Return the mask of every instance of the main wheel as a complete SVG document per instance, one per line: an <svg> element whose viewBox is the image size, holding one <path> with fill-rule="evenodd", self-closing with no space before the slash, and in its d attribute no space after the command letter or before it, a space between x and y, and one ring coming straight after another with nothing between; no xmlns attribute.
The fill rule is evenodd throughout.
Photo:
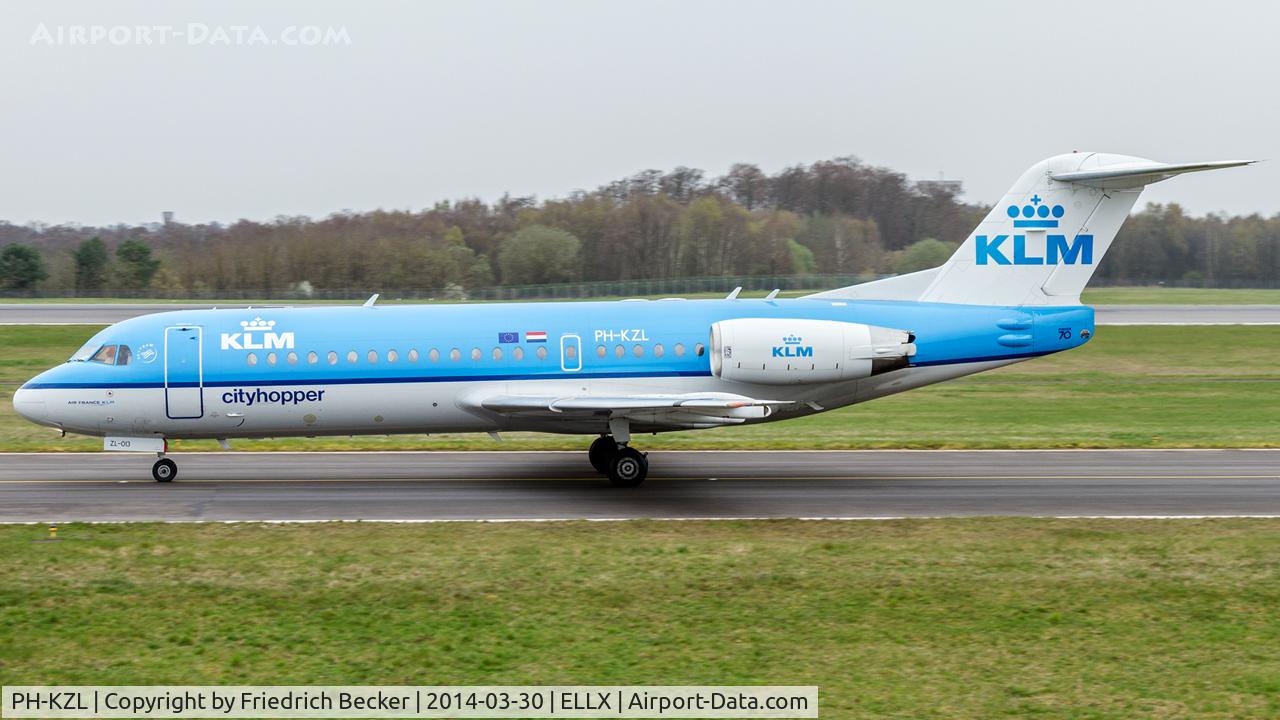
<svg viewBox="0 0 1280 720"><path fill-rule="evenodd" d="M166 458L161 458L152 466L152 474L155 481L163 483L171 482L177 476L177 470L176 463L170 459Z"/></svg>
<svg viewBox="0 0 1280 720"><path fill-rule="evenodd" d="M640 485L645 479L647 475L647 460L645 455L636 450L629 447L625 447L618 450L609 467L608 476L611 483L618 487L634 487Z"/></svg>
<svg viewBox="0 0 1280 720"><path fill-rule="evenodd" d="M618 450L617 443L609 436L601 436L591 443L588 453L590 463L597 472L608 474L611 463Z"/></svg>

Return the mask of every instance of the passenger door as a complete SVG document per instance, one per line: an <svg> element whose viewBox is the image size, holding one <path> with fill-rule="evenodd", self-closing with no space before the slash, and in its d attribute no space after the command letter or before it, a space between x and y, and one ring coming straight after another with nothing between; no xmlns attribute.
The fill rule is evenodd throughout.
<svg viewBox="0 0 1280 720"><path fill-rule="evenodd" d="M579 335L574 334L565 334L560 336L560 354L562 371L573 372L581 370L582 366L582 361Z"/></svg>
<svg viewBox="0 0 1280 720"><path fill-rule="evenodd" d="M203 417L202 352L202 327L168 327L165 334L164 353L165 360L164 373L166 416L171 419L197 419Z"/></svg>

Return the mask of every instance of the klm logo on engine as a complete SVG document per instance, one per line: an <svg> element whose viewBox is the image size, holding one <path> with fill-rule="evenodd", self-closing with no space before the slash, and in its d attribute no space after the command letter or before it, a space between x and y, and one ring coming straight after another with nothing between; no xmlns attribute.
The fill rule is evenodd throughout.
<svg viewBox="0 0 1280 720"><path fill-rule="evenodd" d="M980 235L975 236L976 265L1093 265L1093 234L1077 234L1070 242L1064 234L1046 234L1044 251L1042 255L1028 247L1027 236L1023 234L1012 235L1002 234L994 236ZM1028 204L1020 207L1012 205L1005 209L1015 228L1044 230L1057 229L1065 211L1062 205L1044 205L1039 195L1034 195Z"/></svg>
<svg viewBox="0 0 1280 720"><path fill-rule="evenodd" d="M275 321L265 321L258 316L253 321L241 321L242 332L230 333L221 333L221 350L293 349L295 345L294 332L275 332Z"/></svg>
<svg viewBox="0 0 1280 720"><path fill-rule="evenodd" d="M814 353L813 345L802 345L802 338L798 336L787 336L783 338L782 345L772 347L772 357L779 358L790 358L813 357Z"/></svg>

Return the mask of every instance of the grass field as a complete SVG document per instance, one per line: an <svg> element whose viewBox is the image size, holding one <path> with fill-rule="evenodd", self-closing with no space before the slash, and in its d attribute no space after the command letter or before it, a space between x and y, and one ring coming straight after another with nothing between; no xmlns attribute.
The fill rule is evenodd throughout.
<svg viewBox="0 0 1280 720"><path fill-rule="evenodd" d="M1202 288L1171 288L1149 286L1145 287L1105 287L1086 289L1081 300L1088 304L1280 304L1280 289L1224 289ZM96 298L0 298L0 303L86 303L131 304L216 303L234 305L327 304L357 304L364 300L314 300L242 299L221 301L215 300L164 299ZM692 298L719 298L726 294L718 292L685 293L678 296ZM796 297L831 288L818 288L809 290L790 290L779 293L783 297ZM401 301L389 295L379 300L380 304L419 303L424 300ZM762 291L744 291L740 297L762 297L768 293ZM594 297L580 300L614 300L619 297ZM663 295L628 296L658 298ZM454 302L446 299L435 302ZM566 298L563 300L579 300L578 298Z"/></svg>
<svg viewBox="0 0 1280 720"><path fill-rule="evenodd" d="M0 526L0 684L820 684L823 717L1263 718L1280 716L1279 520L1171 521L968 519L857 522L654 522L517 524L127 525L63 526L59 542L36 542L45 532L39 526Z"/></svg>
<svg viewBox="0 0 1280 720"><path fill-rule="evenodd" d="M783 423L638 437L637 444L647 449L707 449L1097 447L1276 447L1280 439L1280 327L1209 326L1100 327L1093 341L1081 349L831 412ZM91 326L0 326L0 450L99 450L102 441L83 437L59 438L53 431L28 423L13 412L11 398L16 385L64 359L97 329ZM500 445L484 435L413 435L236 441L236 449L582 449L586 442L580 437L513 433ZM216 450L213 441L174 442L174 450Z"/></svg>

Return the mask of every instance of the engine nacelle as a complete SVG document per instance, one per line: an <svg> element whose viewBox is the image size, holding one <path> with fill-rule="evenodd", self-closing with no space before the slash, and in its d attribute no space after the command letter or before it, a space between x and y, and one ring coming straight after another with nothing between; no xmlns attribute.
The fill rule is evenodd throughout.
<svg viewBox="0 0 1280 720"><path fill-rule="evenodd" d="M839 321L802 319L764 319L742 318L717 322L712 325L710 337L710 361L713 375L726 380L762 384L791 384L824 383L868 377L907 366L915 351L914 336L906 331Z"/></svg>

